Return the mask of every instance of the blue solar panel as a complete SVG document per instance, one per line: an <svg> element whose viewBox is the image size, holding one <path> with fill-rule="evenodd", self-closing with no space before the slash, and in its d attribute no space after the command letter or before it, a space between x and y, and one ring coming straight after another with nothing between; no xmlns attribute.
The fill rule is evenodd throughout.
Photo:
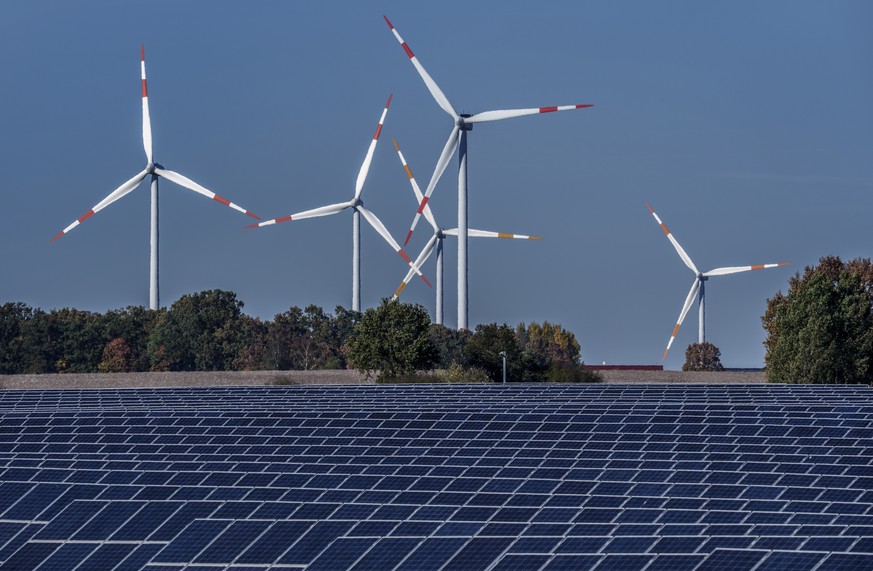
<svg viewBox="0 0 873 571"><path fill-rule="evenodd" d="M485 385L440 387L287 387L105 391L0 392L0 507L23 522L0 522L0 563L20 553L42 553L28 542L37 532L59 537L35 543L112 540L169 542L107 552L106 561L127 558L120 568L139 568L160 560L155 552L201 548L191 556L225 568L232 554L240 564L268 565L298 557L302 566L317 560L349 562L354 549L340 550L340 545L370 545L356 560L362 569L374 560L389 569L399 556L389 545L406 545L400 565L410 569L476 559L473 546L510 538L508 547L483 564L503 568L523 561L549 568L582 563L607 568L683 569L728 550L745 554L846 551L867 555L864 539L873 535L870 447L860 445L872 422L870 388L750 386ZM229 522L222 540L192 541L201 522ZM74 510L85 510L62 526L54 520ZM115 544L92 544L89 560ZM22 523L37 516L48 525ZM432 544L436 553L423 553L420 546ZM580 551L562 551L578 540Z"/></svg>

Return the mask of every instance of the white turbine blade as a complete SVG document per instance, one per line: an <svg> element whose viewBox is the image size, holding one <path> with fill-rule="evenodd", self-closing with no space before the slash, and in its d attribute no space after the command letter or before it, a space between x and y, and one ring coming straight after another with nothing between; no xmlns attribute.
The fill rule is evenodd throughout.
<svg viewBox="0 0 873 571"><path fill-rule="evenodd" d="M355 199L359 199L361 195L366 178L371 164L378 141L393 95L389 95L389 97L382 112L379 122L372 140L369 147L364 161L362 164L357 177L355 189Z"/></svg>
<svg viewBox="0 0 873 571"><path fill-rule="evenodd" d="M662 358L662 363L666 358L667 354L672 344L678 333L680 327L692 305L700 287L700 281L696 277L687 296L678 320L674 328L666 349Z"/></svg>
<svg viewBox="0 0 873 571"><path fill-rule="evenodd" d="M405 246L409 241L422 213L426 207L432 193L445 170L459 144L459 138L460 131L459 127L454 126L439 158L427 188L421 201L404 243Z"/></svg>
<svg viewBox="0 0 873 571"><path fill-rule="evenodd" d="M650 211L679 255L688 268L692 270L696 274L700 273L688 255L674 237L649 204L647 202L647 207Z"/></svg>
<svg viewBox="0 0 873 571"><path fill-rule="evenodd" d="M514 239L542 240L542 237L534 236L497 232L472 229L468 229L468 236L473 237L495 238ZM454 229L453 235L457 235L457 229ZM447 230L446 234L450 234Z"/></svg>
<svg viewBox="0 0 873 571"><path fill-rule="evenodd" d="M285 216L265 221L245 227L246 228L256 228L294 220L298 220L331 215L336 214L353 205L355 201L349 201L325 206Z"/></svg>
<svg viewBox="0 0 873 571"><path fill-rule="evenodd" d="M101 201L90 210L68 226L50 241L53 242L107 206L121 198L135 189L140 182L149 174L149 170L146 169L124 183Z"/></svg>
<svg viewBox="0 0 873 571"><path fill-rule="evenodd" d="M434 234L422 250L414 263L415 266L420 268L429 257L435 248L438 240L438 235ZM403 280L393 295L391 299L397 299L415 274L415 270L411 267Z"/></svg>
<svg viewBox="0 0 873 571"><path fill-rule="evenodd" d="M256 219L261 221L260 217L233 203L209 190L188 178L178 173L160 168L155 168L154 172L160 176L165 178L179 185L194 191L200 194Z"/></svg>
<svg viewBox="0 0 873 571"><path fill-rule="evenodd" d="M539 114L592 107L592 104L575 104L577 105L556 106L533 108L523 109L501 110L487 111L473 115L464 119L464 123L472 123L492 121L529 115Z"/></svg>
<svg viewBox="0 0 873 571"><path fill-rule="evenodd" d="M706 277L725 275L756 270L786 266L789 264L784 262L782 263L766 264L736 267L727 267L714 269L702 274Z"/></svg>
<svg viewBox="0 0 873 571"><path fill-rule="evenodd" d="M144 43L141 46L141 70L142 92L142 119L143 143L148 165L153 165L153 153L152 134L150 120L147 85L146 76L144 54Z"/></svg>
<svg viewBox="0 0 873 571"><path fill-rule="evenodd" d="M409 47L399 34L387 17L382 15L394 35L403 48L412 63L416 69L430 92L440 107L454 119L457 120L459 116L450 103L445 95L436 83L420 63Z"/></svg>
<svg viewBox="0 0 873 571"><path fill-rule="evenodd" d="M400 160L408 177L417 201L420 205L424 198L424 196L417 182L414 177L412 172L405 158L400 149L396 139L392 139ZM426 218L436 233L439 229L429 205L425 202L423 212Z"/></svg>
<svg viewBox="0 0 873 571"><path fill-rule="evenodd" d="M355 207L363 216L367 221L405 261L425 283L432 287L430 283L420 270L397 243L376 215L369 211L360 204Z"/></svg>

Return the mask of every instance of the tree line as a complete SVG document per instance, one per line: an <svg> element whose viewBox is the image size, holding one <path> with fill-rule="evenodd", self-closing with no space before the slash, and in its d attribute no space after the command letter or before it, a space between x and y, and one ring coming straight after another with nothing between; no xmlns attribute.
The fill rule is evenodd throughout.
<svg viewBox="0 0 873 571"><path fill-rule="evenodd" d="M0 374L79 373L112 372L252 370L305 370L347 367L343 345L360 318L360 314L338 307L332 315L314 304L302 309L295 306L267 321L242 313L243 304L232 291L210 290L183 296L168 308L152 310L137 306L100 313L68 308L46 311L17 302L0 305Z"/></svg>
<svg viewBox="0 0 873 571"><path fill-rule="evenodd" d="M381 305L362 314L337 306L332 314L317 306L293 307L267 321L243 313L243 304L232 291L212 290L182 296L168 308L153 311L137 305L101 313L68 308L45 311L16 301L0 305L0 374L92 373L103 372L358 369L367 375L377 374L380 379L397 378L417 372L439 369L447 381L499 380L502 375L501 351L506 352L509 380L550 381L596 380L596 375L585 369L580 360L580 345L572 333L555 324L479 325L475 332L455 330L431 323L427 311L421 306L383 300Z"/></svg>

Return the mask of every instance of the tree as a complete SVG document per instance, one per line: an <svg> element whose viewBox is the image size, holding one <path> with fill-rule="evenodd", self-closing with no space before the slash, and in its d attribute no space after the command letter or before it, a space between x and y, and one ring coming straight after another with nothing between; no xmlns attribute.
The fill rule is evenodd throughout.
<svg viewBox="0 0 873 571"><path fill-rule="evenodd" d="M103 349L103 357L98 366L99 372L111 373L124 372L130 372L132 369L131 350L126 341L122 338L116 338L109 342Z"/></svg>
<svg viewBox="0 0 873 571"><path fill-rule="evenodd" d="M522 351L514 331L506 324L501 325L493 324L480 324L476 326L475 332L469 339L464 350L469 365L484 370L492 381L502 381L502 358L499 352L506 351L507 381L521 381L529 377L527 364L523 358Z"/></svg>
<svg viewBox="0 0 873 571"><path fill-rule="evenodd" d="M231 370L238 350L239 324L243 303L237 299L235 293L221 290L210 290L194 294L184 295L174 303L156 325L149 338L148 344L152 370L194 371Z"/></svg>
<svg viewBox="0 0 873 571"><path fill-rule="evenodd" d="M50 328L50 336L47 340L53 347L54 365L57 372L64 373L86 373L97 372L102 358L103 349L107 341L105 337L101 314L73 309L65 308L51 311L48 316Z"/></svg>
<svg viewBox="0 0 873 571"><path fill-rule="evenodd" d="M269 368L270 364L268 350L268 326L259 319L245 315L241 315L237 328L235 356L232 363L232 370L257 370Z"/></svg>
<svg viewBox="0 0 873 571"><path fill-rule="evenodd" d="M365 311L347 343L346 353L349 363L368 378L378 370L378 380L394 379L404 375L409 375L418 370L431 369L437 357L437 353L428 333L430 322L428 312L420 305L407 304L385 298L378 308L371 308Z"/></svg>
<svg viewBox="0 0 873 571"><path fill-rule="evenodd" d="M24 342L24 331L27 326L27 322L34 317L35 311L24 303L18 302L11 302L0 305L0 374L9 374L22 373L27 357L27 348Z"/></svg>
<svg viewBox="0 0 873 571"><path fill-rule="evenodd" d="M682 371L722 371L724 368L720 360L720 351L716 346L708 342L703 343L693 343L688 346L685 356L685 361L682 367Z"/></svg>
<svg viewBox="0 0 873 571"><path fill-rule="evenodd" d="M596 382L602 380L601 375L584 367L580 358L581 346L573 333L565 329L561 325L545 322L541 325L536 322L526 326L522 323L516 327L516 332L522 351L522 362L526 369L525 380L555 382Z"/></svg>
<svg viewBox="0 0 873 571"><path fill-rule="evenodd" d="M768 381L794 383L872 383L873 379L873 273L869 259L858 259L843 263L838 256L821 258L818 266L806 267L802 275L798 273L790 279L788 293L778 292L768 303L762 322L768 336L764 343L766 350L766 373Z"/></svg>
<svg viewBox="0 0 873 571"><path fill-rule="evenodd" d="M103 316L104 337L108 340L123 339L130 350L129 361L129 370L142 372L150 369L148 342L150 334L166 312L166 309L153 310L140 306L130 306L124 309L109 310Z"/></svg>
<svg viewBox="0 0 873 571"><path fill-rule="evenodd" d="M464 348L472 335L470 331L465 329L457 330L446 327L440 324L431 324L429 333L432 341L437 350L438 355L435 367L439 369L444 369L448 370L453 364L463 368L467 366L467 358L464 352Z"/></svg>

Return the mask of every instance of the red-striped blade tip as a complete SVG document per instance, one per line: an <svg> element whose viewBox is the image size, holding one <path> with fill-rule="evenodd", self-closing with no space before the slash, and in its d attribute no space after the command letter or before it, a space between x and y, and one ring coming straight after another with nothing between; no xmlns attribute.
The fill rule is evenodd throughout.
<svg viewBox="0 0 873 571"><path fill-rule="evenodd" d="M393 97L393 93L391 94L389 94L389 96L385 106L386 110L389 107Z"/></svg>
<svg viewBox="0 0 873 571"><path fill-rule="evenodd" d="M423 281L430 287L432 288L433 287L427 278L422 274L420 276Z"/></svg>
<svg viewBox="0 0 873 571"><path fill-rule="evenodd" d="M253 224L251 225L245 226L245 229L249 229L256 228L260 226L260 224Z"/></svg>
<svg viewBox="0 0 873 571"><path fill-rule="evenodd" d="M529 239L534 240L543 240L543 238L538 236L530 236Z"/></svg>
<svg viewBox="0 0 873 571"><path fill-rule="evenodd" d="M654 210L652 208L649 203L646 203L646 206L650 212L650 213L654 214Z"/></svg>
<svg viewBox="0 0 873 571"><path fill-rule="evenodd" d="M141 61L145 62L144 61L144 44L145 43L141 44Z"/></svg>
<svg viewBox="0 0 873 571"><path fill-rule="evenodd" d="M387 24L389 28L393 30L394 28L393 24L390 21L387 17L388 16L383 15L383 17Z"/></svg>
<svg viewBox="0 0 873 571"><path fill-rule="evenodd" d="M245 214L257 220L262 220L262 218L258 216L251 212L246 211Z"/></svg>
<svg viewBox="0 0 873 571"><path fill-rule="evenodd" d="M60 232L59 234L54 237L50 240L50 243L52 243L58 239L65 234L64 232Z"/></svg>
<svg viewBox="0 0 873 571"><path fill-rule="evenodd" d="M406 246L411 238L413 232L411 229L408 233L408 234L404 243L404 247Z"/></svg>
<svg viewBox="0 0 873 571"><path fill-rule="evenodd" d="M393 137L392 136L392 140L395 147L398 152L400 151L399 146L395 138Z"/></svg>
<svg viewBox="0 0 873 571"><path fill-rule="evenodd" d="M783 262L781 263L776 264L781 267L782 266L787 266L791 264L787 262Z"/></svg>
<svg viewBox="0 0 873 571"><path fill-rule="evenodd" d="M587 108L592 107L595 105L591 104L577 104L576 107L576 109Z"/></svg>

